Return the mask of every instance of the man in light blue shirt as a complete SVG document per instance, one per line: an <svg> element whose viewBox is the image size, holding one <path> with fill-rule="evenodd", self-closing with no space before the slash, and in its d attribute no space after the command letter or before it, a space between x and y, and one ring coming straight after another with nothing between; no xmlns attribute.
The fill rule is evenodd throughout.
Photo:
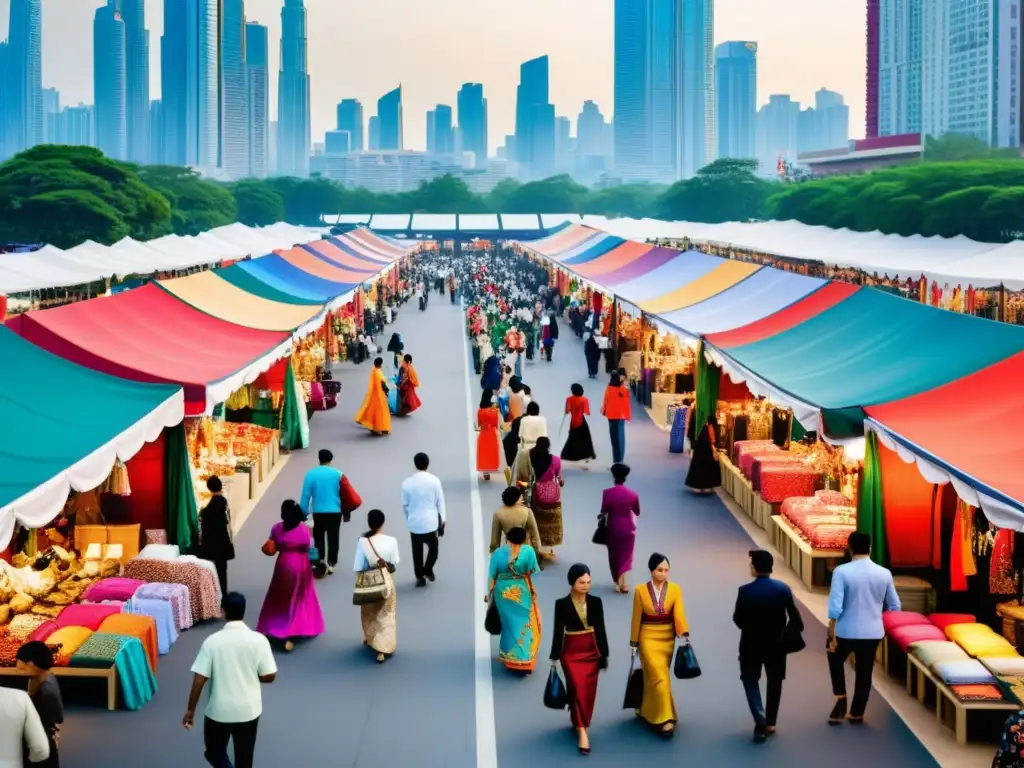
<svg viewBox="0 0 1024 768"><path fill-rule="evenodd" d="M326 563L326 574L333 573L338 561L341 522L342 518L341 491L342 473L331 465L333 458L332 452L326 449L321 449L318 454L320 465L308 471L304 478L300 505L304 514L313 516L313 533L320 563Z"/></svg>
<svg viewBox="0 0 1024 768"><path fill-rule="evenodd" d="M402 483L402 505L411 537L414 572L418 587L425 587L428 581L435 581L434 567L438 558L439 537L444 535L446 516L444 494L440 480L428 471L430 458L424 453L417 453L413 459L417 472ZM428 552L424 560L424 546Z"/></svg>
<svg viewBox="0 0 1024 768"><path fill-rule="evenodd" d="M829 724L840 724L847 716L847 702L845 672L845 661L852 653L855 660L855 680L854 695L848 718L851 723L862 723L872 685L872 677L877 646L884 636L882 611L900 611L900 603L890 571L870 561L871 539L867 533L856 532L849 536L848 545L853 560L836 568L832 578L828 607L828 664L836 702L829 717Z"/></svg>

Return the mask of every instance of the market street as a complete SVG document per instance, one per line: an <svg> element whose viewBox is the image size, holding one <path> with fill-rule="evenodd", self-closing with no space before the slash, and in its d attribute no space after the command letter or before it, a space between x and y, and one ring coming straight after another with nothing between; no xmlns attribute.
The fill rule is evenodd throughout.
<svg viewBox="0 0 1024 768"><path fill-rule="evenodd" d="M327 626L327 634L278 657L278 681L265 688L256 763L261 766L313 764L359 768L456 766L553 768L577 755L568 715L542 706L553 602L567 592L566 569L577 560L592 567L595 594L603 598L613 658L600 681L589 765L622 767L656 760L663 764L792 766L825 760L835 768L882 764L910 768L937 764L878 694L872 698L864 728L830 728L824 723L832 702L824 650L824 628L805 612L807 650L791 658L777 736L761 747L750 743L752 725L738 677L736 654L738 633L730 620L737 586L749 580L747 553L752 542L716 496L697 498L682 490L687 459L667 452L667 437L634 406L634 420L627 428L627 461L634 469L628 483L640 493L641 512L632 585L647 579L644 568L650 552L661 551L673 562L672 580L682 586L693 642L704 673L697 681L673 681L680 721L676 738L666 742L648 733L621 704L629 660L628 639L631 597L614 594L604 549L590 543L602 489L609 485L610 452L605 421L598 414L604 379L586 380L581 344L566 329L551 362L525 365L523 377L547 418L555 446L562 405L572 382L582 382L593 405L592 429L599 458L591 472L567 468L564 495L565 541L555 562L536 578L545 631L536 673L525 679L506 674L491 646L490 664L475 665L477 642L492 643L482 628L484 582L473 573L486 558L491 513L499 504L502 478L479 484L479 508L475 508L470 446L476 441L469 415L476 410L480 387L471 370L467 389L465 333L459 308L434 294L426 314L407 307L378 343L398 330L420 373L423 408L404 421L396 419L390 437L372 438L351 421L365 393L369 365L336 364L335 377L344 383L338 409L314 415L310 451L294 453L235 540L239 557L230 565L230 586L249 597L247 623L254 627L274 563L259 551L284 499L298 497L304 472L316 463L316 448L329 447L365 502L343 530L339 572L317 584ZM142 711L110 713L72 698L61 739L61 762L69 767L126 764L159 768L203 763L201 728L186 733L180 725L191 677L189 668L202 641L217 625L208 623L184 633L169 655L160 658L158 695ZM398 571L398 653L380 667L362 644L358 609L351 605L351 561L357 536L365 530L365 512L376 507L388 514L385 532L398 538L403 552ZM414 589L409 542L400 507L400 482L413 472L412 455L425 450L445 488L449 522L442 544L435 585ZM480 512L478 540L473 542L474 511Z"/></svg>

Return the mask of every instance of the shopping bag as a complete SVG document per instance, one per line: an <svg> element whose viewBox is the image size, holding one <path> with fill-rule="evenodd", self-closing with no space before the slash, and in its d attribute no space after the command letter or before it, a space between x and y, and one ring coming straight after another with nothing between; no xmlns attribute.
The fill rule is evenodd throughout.
<svg viewBox="0 0 1024 768"><path fill-rule="evenodd" d="M634 654L631 661L623 703L623 709L631 709L635 710L640 709L643 699L644 684L642 669L635 668L636 658Z"/></svg>
<svg viewBox="0 0 1024 768"><path fill-rule="evenodd" d="M598 522L597 527L592 537L592 543L599 545L606 546L608 543L608 535L607 516L603 514L598 516Z"/></svg>
<svg viewBox="0 0 1024 768"><path fill-rule="evenodd" d="M564 683L556 668L552 665L545 688L543 702L545 707L558 710L565 709L568 705L568 694Z"/></svg>
<svg viewBox="0 0 1024 768"><path fill-rule="evenodd" d="M793 624L789 622L783 632L779 642L779 650L788 655L789 654L800 652L806 647L806 643L800 631L795 629Z"/></svg>
<svg viewBox="0 0 1024 768"><path fill-rule="evenodd" d="M684 680L698 678L701 674L701 670L694 651L688 639L684 639L683 644L680 645L677 650L674 663L674 674L677 679Z"/></svg>
<svg viewBox="0 0 1024 768"><path fill-rule="evenodd" d="M486 614L485 621L485 628L488 633L492 635L497 636L501 634L502 628L501 619L492 595Z"/></svg>

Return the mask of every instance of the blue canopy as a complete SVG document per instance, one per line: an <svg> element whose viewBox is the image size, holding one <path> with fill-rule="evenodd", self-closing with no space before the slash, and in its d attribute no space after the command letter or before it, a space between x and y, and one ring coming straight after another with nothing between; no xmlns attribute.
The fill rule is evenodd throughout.
<svg viewBox="0 0 1024 768"><path fill-rule="evenodd" d="M577 247L559 255L559 259L564 265L582 264L596 259L625 242L623 239L609 235L605 235L601 237L589 239Z"/></svg>
<svg viewBox="0 0 1024 768"><path fill-rule="evenodd" d="M238 262L236 266L276 289L301 298L325 302L356 288L360 283L339 283L327 280L308 273L291 264L274 253L254 260Z"/></svg>
<svg viewBox="0 0 1024 768"><path fill-rule="evenodd" d="M689 251L679 254L676 258L640 277L614 286L615 294L624 300L635 305L661 297L680 287L696 280L711 272L723 263L723 259L696 251Z"/></svg>

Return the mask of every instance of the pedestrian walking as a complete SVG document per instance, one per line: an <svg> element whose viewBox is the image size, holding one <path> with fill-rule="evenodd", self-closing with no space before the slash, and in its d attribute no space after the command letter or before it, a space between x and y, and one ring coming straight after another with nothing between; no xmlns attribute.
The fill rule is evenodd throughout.
<svg viewBox="0 0 1024 768"><path fill-rule="evenodd" d="M617 464L623 463L625 459L626 447L625 424L631 419L631 409L630 392L623 382L621 375L617 372L611 375L610 381L605 391L601 412L608 421L610 438L613 456L612 463Z"/></svg>
<svg viewBox="0 0 1024 768"><path fill-rule="evenodd" d="M352 513L355 507L346 509L348 499L357 500L358 496L343 473L332 466L333 455L330 450L322 449L318 451L319 466L308 471L304 478L300 506L304 515L312 514L314 543L317 549L320 564L325 566L326 575L333 573L338 562L339 552L340 529L343 519Z"/></svg>
<svg viewBox="0 0 1024 768"><path fill-rule="evenodd" d="M60 739L60 728L64 721L64 710L61 692L58 682L51 670L55 662L53 650L42 641L30 641L21 646L16 653L16 668L28 676L28 684L27 691L45 731L49 746L49 757L42 761L32 761L31 765L37 768L59 768L60 764L58 750ZM0 758L0 766L5 764Z"/></svg>
<svg viewBox="0 0 1024 768"><path fill-rule="evenodd" d="M446 519L445 503L442 485L439 479L428 471L429 459L427 454L420 452L414 456L414 465L417 471L403 482L401 487L402 505L411 537L414 574L417 587L425 587L428 581L435 581L434 569L438 558L439 540L444 534Z"/></svg>
<svg viewBox="0 0 1024 768"><path fill-rule="evenodd" d="M44 764L50 755L49 741L41 719L29 696L25 691L0 687L0 748L0 765L16 768L23 766L26 757L30 764Z"/></svg>
<svg viewBox="0 0 1024 768"><path fill-rule="evenodd" d="M222 629L205 639L192 667L193 680L183 724L185 730L191 730L201 695L208 682L210 690L204 715L204 740L206 761L215 768L249 768L253 766L259 719L262 713L261 685L275 682L277 668L268 639L244 625L246 601L242 593L232 592L224 596L222 603L226 621ZM228 756L228 745L233 742L234 762Z"/></svg>
<svg viewBox="0 0 1024 768"><path fill-rule="evenodd" d="M763 550L750 551L750 571L755 580L739 587L733 620L741 632L739 647L740 676L755 725L753 738L756 743L762 743L775 732L786 670L787 653L793 646L786 646L803 632L803 622L789 586L771 577L774 561L772 554ZM760 688L762 668L766 677L767 707L763 703Z"/></svg>
<svg viewBox="0 0 1024 768"><path fill-rule="evenodd" d="M214 563L217 572L222 596L228 592L228 577L227 572L228 562L234 559L235 555L230 511L227 499L222 493L223 485L219 477L215 475L207 479L207 488L212 494L210 500L199 513L200 535L200 547L203 558Z"/></svg>
<svg viewBox="0 0 1024 768"><path fill-rule="evenodd" d="M837 725L847 719L853 723L862 723L872 686L872 675L877 647L884 635L882 611L899 611L901 606L890 571L870 560L871 538L867 533L855 532L849 535L848 547L852 556L851 562L838 566L833 573L828 604L828 664L835 702L827 722ZM852 654L855 662L855 679L853 700L848 710L844 661Z"/></svg>
<svg viewBox="0 0 1024 768"><path fill-rule="evenodd" d="M397 646L397 591L392 575L400 561L399 547L396 539L382 532L386 519L382 510L374 509L367 514L368 530L362 535L357 543L354 562L354 572L358 574L378 567L385 583L384 598L377 602L365 603L360 606L361 625L364 637L363 644L375 653L377 663L383 663L395 653Z"/></svg>

